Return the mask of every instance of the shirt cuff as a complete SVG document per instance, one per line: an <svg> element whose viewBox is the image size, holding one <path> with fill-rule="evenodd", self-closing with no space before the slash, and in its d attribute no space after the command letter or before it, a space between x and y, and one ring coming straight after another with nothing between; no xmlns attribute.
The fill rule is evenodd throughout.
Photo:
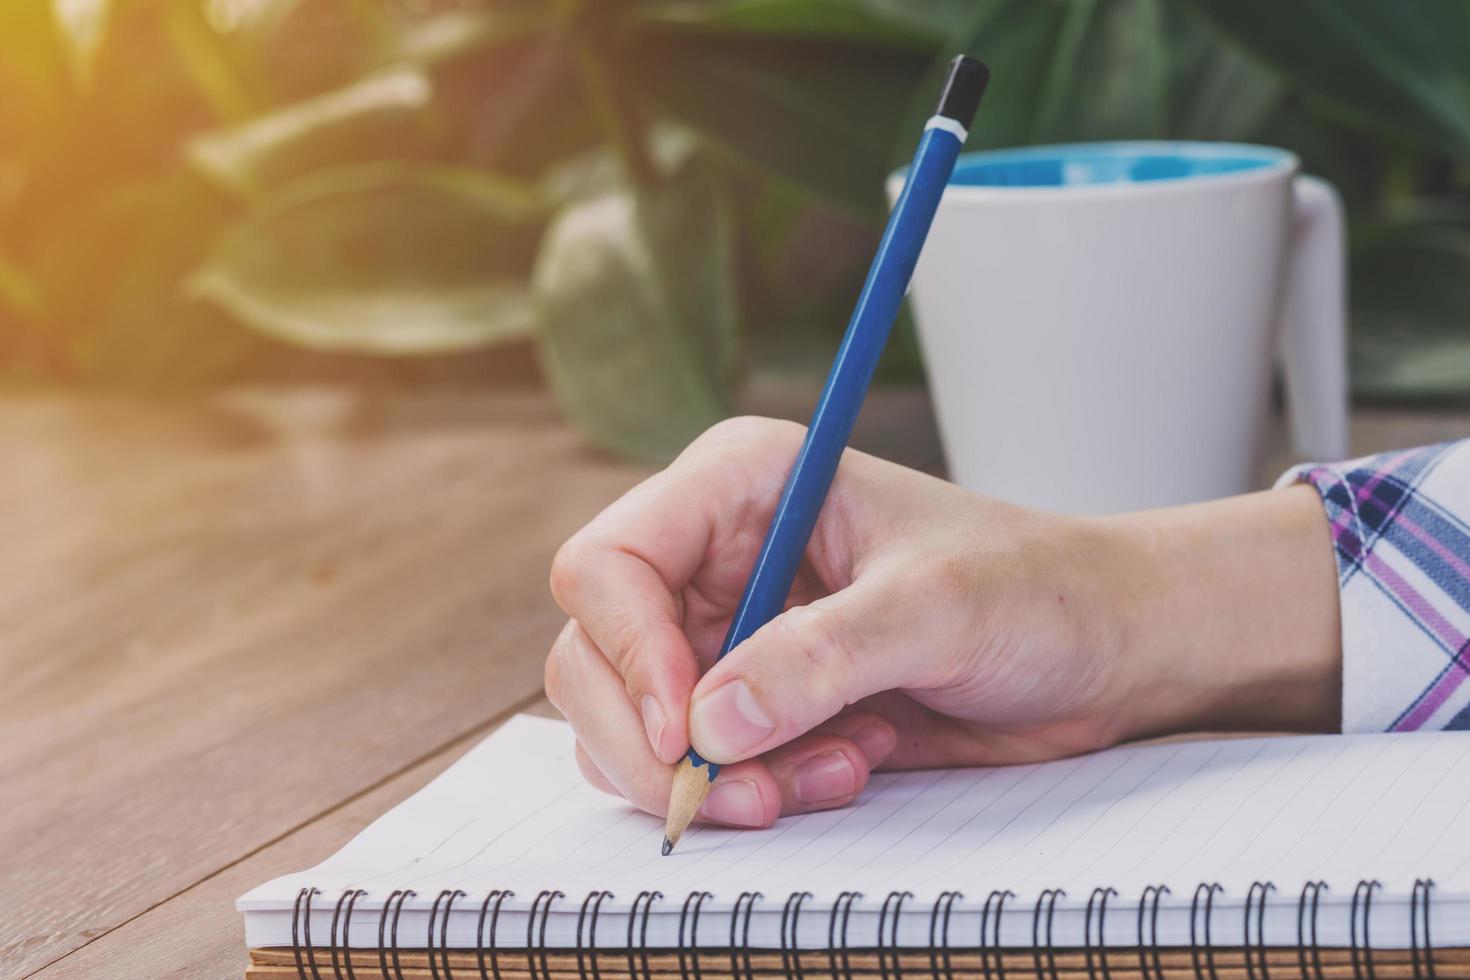
<svg viewBox="0 0 1470 980"><path fill-rule="evenodd" d="M1286 471L1275 486L1309 482L1319 493L1329 523L1338 572L1343 654L1342 728L1346 732L1470 728L1470 687L1466 662L1470 625L1470 440L1364 457L1336 464L1303 464Z"/></svg>

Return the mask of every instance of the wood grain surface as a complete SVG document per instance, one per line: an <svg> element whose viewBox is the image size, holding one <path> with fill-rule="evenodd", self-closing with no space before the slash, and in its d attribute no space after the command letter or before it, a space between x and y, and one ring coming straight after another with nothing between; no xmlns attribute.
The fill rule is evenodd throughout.
<svg viewBox="0 0 1470 980"><path fill-rule="evenodd" d="M433 392L298 388L237 390L190 402L160 403L98 397L9 397L0 406L0 750L0 980L23 978L180 894L399 773L406 772L513 707L540 698L544 654L563 620L546 591L548 565L560 541L649 471L599 454L560 421L548 397L539 390ZM922 394L879 395L856 440L870 450L932 469L938 451ZM811 387L775 384L760 395L772 414L801 415L811 405Z"/></svg>
<svg viewBox="0 0 1470 980"><path fill-rule="evenodd" d="M186 402L149 402L94 396L9 396L0 401L0 932L0 978L241 976L246 960L233 898L265 878L319 861L371 819L428 779L507 712L539 702L543 654L562 621L544 585L549 559L566 536L648 471L598 454L560 422L546 395L536 390L439 392L295 388L234 390ZM899 393L870 403L857 440L862 447L925 469L937 469L937 443L922 393ZM1367 413L1357 419L1355 450L1363 452L1467 433L1467 415ZM810 405L810 389L776 387L760 395L767 413L800 416Z"/></svg>
<svg viewBox="0 0 1470 980"><path fill-rule="evenodd" d="M325 859L384 812L422 787L514 712L509 712L442 748L431 757L357 795L268 846L241 859L40 971L40 980L93 980L97 978L187 977L241 979L249 963L241 914L234 910L234 900L257 885L279 875L306 869ZM519 710L551 717L560 717L544 699L538 698Z"/></svg>
<svg viewBox="0 0 1470 980"><path fill-rule="evenodd" d="M0 540L6 541L0 596L0 779L5 799L0 824L0 975L20 978L318 816L355 793L430 756L493 716L539 695L544 652L563 620L548 595L545 570L560 541L643 474L590 453L541 397L400 402L310 392L229 398L183 411L123 404L43 402L7 405L0 431L7 466L0 490Z"/></svg>

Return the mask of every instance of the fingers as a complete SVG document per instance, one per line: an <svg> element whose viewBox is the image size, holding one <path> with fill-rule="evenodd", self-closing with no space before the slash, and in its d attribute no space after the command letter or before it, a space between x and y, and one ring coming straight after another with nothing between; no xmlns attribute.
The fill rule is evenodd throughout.
<svg viewBox="0 0 1470 980"><path fill-rule="evenodd" d="M688 743L685 705L698 675L696 660L681 626L676 598L658 569L638 554L626 548L620 536L640 534L614 521L592 524L562 547L553 565L552 590L559 604L576 619L616 670L629 699L639 710L633 726L643 733L656 758L666 763L675 762Z"/></svg>
<svg viewBox="0 0 1470 980"><path fill-rule="evenodd" d="M712 563L724 563L743 581L749 562L740 549L754 549L759 541L745 533L752 505L765 507L801 437L800 426L766 420L740 419L720 424L699 438L671 467L650 478L609 507L564 545L553 562L550 587L559 605L577 621L620 674L656 758L672 764L688 746L687 705L699 671L678 597L695 576ZM723 602L724 577L705 574L705 585L718 581ZM741 585L730 577L731 605Z"/></svg>
<svg viewBox="0 0 1470 980"><path fill-rule="evenodd" d="M898 744L898 730L893 721L879 714L860 709L846 711L825 722L815 730L820 734L835 735L850 741L861 751L870 770L875 770L893 757Z"/></svg>
<svg viewBox="0 0 1470 980"><path fill-rule="evenodd" d="M782 814L790 814L834 808L851 803L866 785L871 771L891 754L896 744L896 730L885 720L875 715L851 715L834 718L820 730L797 738L760 758L771 771L782 794Z"/></svg>
<svg viewBox="0 0 1470 980"><path fill-rule="evenodd" d="M769 751L814 728L868 695L922 680L925 667L922 656L906 656L905 634L917 635L905 627L912 614L892 594L891 585L873 584L878 575L806 606L793 607L771 621L712 668L695 687L689 719L692 744L703 756L722 764L749 758Z"/></svg>
<svg viewBox="0 0 1470 980"><path fill-rule="evenodd" d="M795 740L764 757L725 766L698 816L704 821L749 828L769 826L779 816L841 806L851 801L865 786L872 769L893 753L896 737L893 726L879 715L855 713L832 719L818 731ZM672 779L672 767L659 761L639 731L637 715L616 672L574 620L562 632L548 661L547 695L570 720L578 738L576 758L586 780L600 790L621 796L639 808L661 816L666 810Z"/></svg>
<svg viewBox="0 0 1470 980"><path fill-rule="evenodd" d="M627 697L622 679L576 621L570 621L557 639L548 662L546 682L548 697L571 722L579 743L578 761L590 783L599 788L609 789L648 813L665 814L672 784L672 767L658 759L644 736L637 711ZM767 766L757 760L726 769L700 813L707 819L736 826L767 827L780 813L782 794Z"/></svg>
<svg viewBox="0 0 1470 980"><path fill-rule="evenodd" d="M569 621L559 636L547 661L546 686L548 697L571 722L578 741L592 766L619 794L641 809L661 814L667 804L671 781L670 768L656 757L644 733L642 721L624 689L623 680L600 652L576 620Z"/></svg>

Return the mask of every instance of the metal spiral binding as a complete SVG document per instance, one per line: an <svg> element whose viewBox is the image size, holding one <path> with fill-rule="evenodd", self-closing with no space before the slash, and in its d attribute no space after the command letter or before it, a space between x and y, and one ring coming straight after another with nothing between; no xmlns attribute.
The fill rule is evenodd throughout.
<svg viewBox="0 0 1470 980"><path fill-rule="evenodd" d="M812 897L811 892L794 892L789 895L783 908L780 926L780 934L782 965L786 980L804 980L804 973L800 957L800 949L797 943L797 931L801 905L808 898ZM789 945L788 942L788 920L789 924Z"/></svg>
<svg viewBox="0 0 1470 980"><path fill-rule="evenodd" d="M1003 951L1001 945L1001 925L1004 900L1015 897L1008 889L1003 891L993 891L988 895L982 908L980 924L980 956L984 980L992 980L992 973L990 965L990 956L993 949L997 967L995 980L1005 980L1005 967ZM992 903L994 901L995 919L993 943L987 939L986 930L991 913Z"/></svg>
<svg viewBox="0 0 1470 980"><path fill-rule="evenodd" d="M898 930L904 900L914 897L911 892L901 892L895 891L889 893L880 909L877 931L877 954L882 980L890 980L887 956L887 950L892 950L893 966L892 980L902 980L900 956L897 950ZM883 929L888 917L891 903L893 911L890 943L886 948L883 941Z"/></svg>
<svg viewBox="0 0 1470 980"><path fill-rule="evenodd" d="M527 921L526 940L526 954L528 973L531 980L537 980L536 965L536 954L539 953L540 965L543 980L550 980L545 941L547 925L552 905L558 900L565 897L563 892L556 890L542 890L533 901ZM534 932L538 910L541 916L539 935Z"/></svg>
<svg viewBox="0 0 1470 980"><path fill-rule="evenodd" d="M1274 883L1255 881L1250 887L1246 896L1243 915L1243 953L1248 980L1257 980L1256 966L1252 959L1250 932L1251 913L1254 905L1256 915L1256 954L1260 969L1260 980L1270 980L1264 929L1265 910L1268 893L1275 889Z"/></svg>
<svg viewBox="0 0 1470 980"><path fill-rule="evenodd" d="M730 934L730 959L732 980L740 980L740 965L738 961L739 947L743 946L745 976L749 980L754 980L754 973L752 968L748 941L749 937L751 915L757 901L763 900L763 894L759 892L742 892L737 898L732 912ZM745 906L743 942L737 943L737 930L740 924L740 912L743 902Z"/></svg>
<svg viewBox="0 0 1470 980"><path fill-rule="evenodd" d="M321 980L314 957L310 934L311 897L321 893L317 888L303 888L299 890L293 906L292 935L293 954L298 972L299 980L307 980L306 969L309 964L314 980ZM305 940L305 961L303 959L302 932Z"/></svg>
<svg viewBox="0 0 1470 980"><path fill-rule="evenodd" d="M1084 942L1085 964L1089 980L1097 980L1097 974L1094 963L1094 950L1091 933L1094 903L1098 908L1098 957L1101 963L1103 980L1111 980L1111 976L1104 931L1107 901L1110 896L1117 897L1117 891L1111 887L1100 887L1094 889L1090 896L1086 907L1084 925Z"/></svg>
<svg viewBox="0 0 1470 980"><path fill-rule="evenodd" d="M425 948L431 971L434 980L439 980L439 972L435 958L434 927L438 919L440 907L446 895L451 894L446 890L441 890L434 899L430 910L427 927L426 944Z"/></svg>
<svg viewBox="0 0 1470 980"><path fill-rule="evenodd" d="M1322 969L1317 930L1318 907L1321 892L1328 887L1324 881L1309 882L1303 886L1298 905L1298 958L1301 974L1305 979L1308 975L1307 963L1306 926L1305 922L1308 894L1311 893L1311 948L1313 968L1317 980L1326 980Z"/></svg>
<svg viewBox="0 0 1470 980"><path fill-rule="evenodd" d="M1434 884L1433 879L1416 879L1411 895L1410 912L1410 928L1411 958L1414 980L1435 980L1433 957L1433 949L1430 937L1430 892ZM1423 914L1424 957L1425 971L1421 972L1417 922L1418 916L1416 912L1422 901Z"/></svg>
<svg viewBox="0 0 1470 980"><path fill-rule="evenodd" d="M1165 980L1158 944L1158 917L1160 901L1163 895L1171 893L1167 885L1149 885L1144 888L1140 896L1137 919L1139 970L1141 980L1148 980L1149 974L1147 951L1151 947L1155 980ZM1152 939L1146 944L1144 938L1145 906L1151 902L1151 910L1148 914Z"/></svg>
<svg viewBox="0 0 1470 980"><path fill-rule="evenodd" d="M1246 980L1271 980L1265 922L1272 881L1254 881L1247 892L1242 911L1242 958ZM1195 890L1189 908L1190 961L1196 980L1219 980L1213 937L1213 902L1225 889L1218 883L1201 883ZM1378 880L1360 880L1353 891L1349 911L1349 956L1354 980L1377 980L1371 930L1373 893L1383 888ZM1305 883L1297 901L1297 963L1303 980L1327 980L1319 937L1319 912L1326 881ZM1167 885L1146 885L1136 908L1139 980L1166 980L1158 932L1161 902L1171 892ZM1431 931L1432 878L1415 879L1410 902L1409 954L1413 980L1437 980ZM1088 980L1112 980L1105 927L1109 899L1119 896L1113 887L1094 887L1084 909L1083 943L1084 967ZM425 948L432 980L455 980L448 934L454 903L466 897L464 890L440 890L428 911ZM979 910L979 971L985 980L1006 980L1002 930L1005 900L1016 897L1011 891L992 890ZM904 903L914 897L910 891L891 891L877 914L876 947L880 980L904 980L900 932ZM1043 889L1036 899L1031 922L1032 968L1037 979L1060 980L1053 935L1056 904L1067 896L1061 889ZM942 891L928 912L928 958L932 980L955 980L950 927L956 904L965 902L960 891ZM334 901L329 930L330 975L336 980L357 980L350 942L355 905L369 892L349 887ZM542 890L533 901L527 918L525 955L529 980L552 980L547 933L553 905L566 896L560 891ZM398 931L405 903L418 897L412 889L393 890L382 904L378 925L378 967L383 980L404 980ZM323 891L304 886L298 892L292 909L291 944L298 980L324 980L311 935L313 902ZM647 939L652 907L664 897L660 891L643 891L634 900L629 913L626 943L629 980L654 980ZM698 930L703 904L715 896L707 891L689 892L678 916L678 980L704 980ZM831 980L853 980L848 930L853 906L864 897L857 891L843 891L834 900L827 924L827 958ZM512 890L489 891L480 905L475 945L480 980L503 980L496 945L498 918ZM761 892L742 892L732 908L729 949L732 980L757 980L750 944L751 922ZM583 899L576 921L577 980L602 980L596 944L597 919L610 891L591 891ZM788 895L780 918L781 966L784 980L808 980L799 940L799 916L813 893L802 891Z"/></svg>
<svg viewBox="0 0 1470 980"><path fill-rule="evenodd" d="M384 903L379 922L379 964L382 977L386 980L390 975L388 966L390 949L394 977L398 980L404 980L399 957L398 926L404 903L418 894L412 890L399 890L395 889ZM392 923L388 930L387 940L391 945L385 947L385 930L390 909L392 909Z"/></svg>
<svg viewBox="0 0 1470 980"><path fill-rule="evenodd" d="M1190 947L1191 963L1197 980L1205 980L1204 971L1200 968L1202 959L1208 971L1210 980L1219 980L1214 961L1211 928L1213 898L1216 893L1225 890L1217 883L1201 883L1196 889L1191 902L1190 915ZM1204 939L1203 958L1201 954L1201 948L1196 939L1196 920L1201 894L1205 896L1203 933Z"/></svg>
<svg viewBox="0 0 1470 980"><path fill-rule="evenodd" d="M602 903L606 898L614 897L610 891L596 891L588 892L581 905L576 926L576 951L579 980L587 980L586 959L590 956L592 967L592 980L600 980L600 976L595 938L597 917ZM590 927L584 940L583 928L588 919L589 905L591 909Z"/></svg>
<svg viewBox="0 0 1470 980"><path fill-rule="evenodd" d="M484 942L486 916L490 914L489 949L493 980L501 980L499 961L495 946L496 928L502 904L508 899L514 897L514 891L497 889L488 893L481 906L476 933L476 947L477 963L482 980L491 980L491 973L487 973L485 964L487 947ZM490 907L494 901L493 913Z"/></svg>
<svg viewBox="0 0 1470 980"><path fill-rule="evenodd" d="M834 980L838 977L836 937L837 933L837 918L840 912L842 919L840 934L842 962L842 975L845 980L852 980L852 976L847 937L852 904L863 897L861 892L845 891L840 893L835 902L829 919L828 940L828 956L831 975Z"/></svg>
<svg viewBox="0 0 1470 980"><path fill-rule="evenodd" d="M635 960L635 950L641 953L641 963L645 980L652 980L647 945L648 922L653 904L663 899L663 893L659 891L642 891L635 898L630 909L627 934L627 956L629 980L637 980L637 964ZM642 919L638 942L635 947L634 938L635 927L639 926L640 902L642 906Z"/></svg>
<svg viewBox="0 0 1470 980"><path fill-rule="evenodd" d="M929 932L929 958L933 980L939 980L938 950L942 948L943 967L945 980L954 980L950 954L949 927L954 902L963 899L963 894L957 891L946 891L940 893L930 913ZM938 930L940 942L939 949L936 948L936 929L942 904L943 910L942 927Z"/></svg>
<svg viewBox="0 0 1470 980"><path fill-rule="evenodd" d="M347 968L346 980L357 980L351 959L350 928L351 919L356 902L359 898L368 894L364 889L348 889L343 892L335 905L331 926L330 956L335 980L344 980L339 960L338 921L342 918L341 945Z"/></svg>
<svg viewBox="0 0 1470 980"><path fill-rule="evenodd" d="M442 920L440 926L439 952L441 957L444 980L452 980L447 934L452 904L456 898L464 897L466 893L460 890L446 890L441 891L435 899L430 912L427 931L426 951L433 980L440 980L440 968L435 959L434 926L440 914L440 903L443 902Z"/></svg>
<svg viewBox="0 0 1470 980"><path fill-rule="evenodd" d="M1349 919L1350 935L1350 953L1354 976L1358 980L1376 980L1369 934L1369 927L1371 915L1371 903L1373 891L1382 885L1376 880L1361 880L1355 887L1351 903ZM1363 943L1361 966L1357 936L1358 908L1360 897L1363 905L1362 923ZM1366 973L1362 969L1366 965Z"/></svg>
<svg viewBox="0 0 1470 980"><path fill-rule="evenodd" d="M1045 953L1048 964L1048 970L1053 980L1059 980L1055 957L1055 951L1052 945L1052 928L1056 902L1058 898L1065 897L1065 891L1053 889L1043 889L1039 894L1033 914L1032 933L1032 948L1035 971L1038 978L1042 977L1042 963L1043 949L1039 942L1042 907L1046 902L1046 934Z"/></svg>
<svg viewBox="0 0 1470 980"><path fill-rule="evenodd" d="M689 953L692 957L694 970L694 980L702 980L698 945L697 941L698 923L702 903L713 895L705 891L690 892L685 900L680 913L678 940L678 961L681 980L690 980L686 956L685 924L687 918L690 922L688 943ZM586 980L585 975L580 980ZM693 909L691 918L691 904Z"/></svg>

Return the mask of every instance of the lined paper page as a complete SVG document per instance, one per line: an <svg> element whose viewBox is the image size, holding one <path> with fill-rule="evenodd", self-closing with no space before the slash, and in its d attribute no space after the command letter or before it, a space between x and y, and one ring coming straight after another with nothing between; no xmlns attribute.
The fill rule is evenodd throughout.
<svg viewBox="0 0 1470 980"><path fill-rule="evenodd" d="M568 725L524 716L507 724L424 790L376 822L326 863L257 888L238 902L245 912L289 912L299 888L312 885L331 897L352 886L369 890L360 908L376 908L392 889L412 888L419 896L408 908L425 908L442 889L464 889L475 908L490 889L511 889L525 899L552 888L574 897L557 911L573 917L582 895L602 888L616 893L612 914L640 891L658 890L668 897L709 890L708 910L727 909L743 890L774 896L811 891L807 908L826 908L845 889L880 897L892 891L911 891L913 907L928 908L941 890L962 890L968 916L991 889L1009 888L1023 907L1044 888L1065 889L1064 910L1079 906L1095 887L1112 887L1123 897L1137 896L1146 885L1168 884L1175 902L1186 902L1200 882L1217 882L1225 889L1216 903L1237 908L1253 881L1271 880L1292 901L1306 880L1327 881L1326 903L1346 901L1360 878L1382 881L1375 905L1405 903L1416 877L1434 877L1437 904L1466 893L1470 848L1470 736L1447 734L1270 738L1180 743L1121 749L1041 765L878 774L856 804L843 809L783 819L766 831L732 831L696 825L669 858L658 854L663 822L585 786L577 770ZM551 942L565 938L561 922L548 933ZM1067 929L1076 924L1066 911L1057 923Z"/></svg>

